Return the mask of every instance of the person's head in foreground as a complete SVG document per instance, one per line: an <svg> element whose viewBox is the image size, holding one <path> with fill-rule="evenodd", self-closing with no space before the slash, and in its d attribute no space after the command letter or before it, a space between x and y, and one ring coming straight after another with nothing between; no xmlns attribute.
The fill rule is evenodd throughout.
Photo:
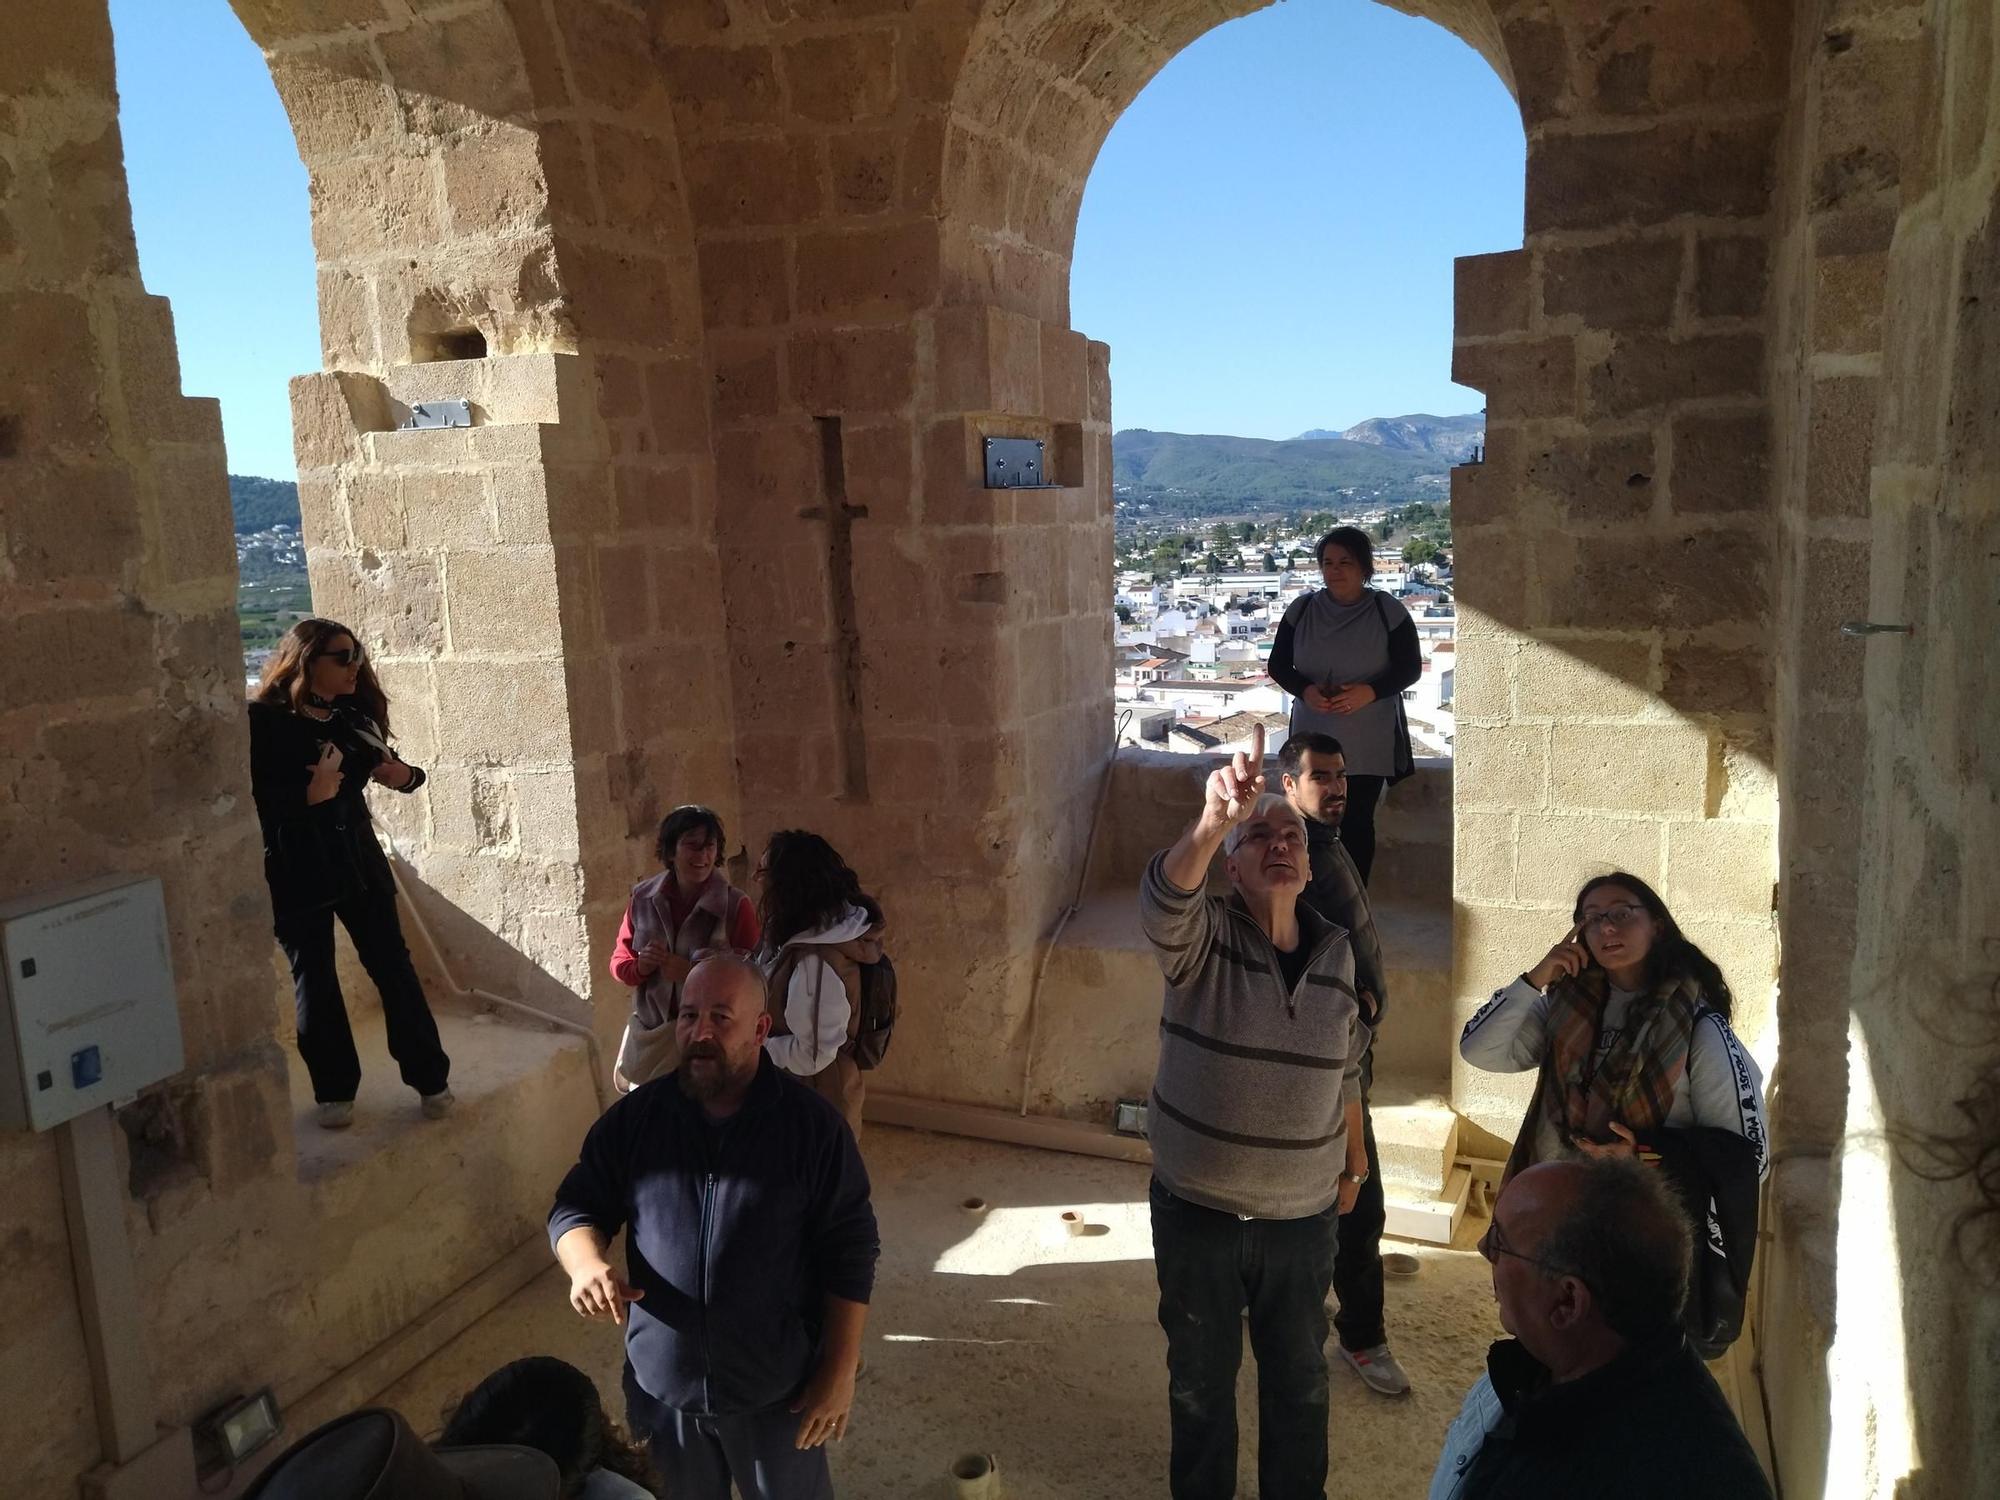
<svg viewBox="0 0 2000 1500"><path fill-rule="evenodd" d="M1542 1163L1520 1173L1504 1187L1479 1248L1489 1262L1501 1324L1560 1383L1608 1364L1628 1347L1679 1333L1690 1272L1691 1235L1683 1209L1656 1171L1628 1158Z"/></svg>
<svg viewBox="0 0 2000 1500"><path fill-rule="evenodd" d="M1296 897L1306 884L1309 868L1304 820L1282 794L1268 792L1260 794L1250 816L1230 827L1224 837L1225 873L1248 900Z"/></svg>
<svg viewBox="0 0 2000 1500"><path fill-rule="evenodd" d="M552 1459L560 1472L562 1499L657 1495L657 1478L643 1448L631 1442L607 1414L594 1382L578 1368L552 1356L534 1356L514 1361L491 1374L464 1398L452 1415L439 1442L443 1446L506 1444L532 1448ZM627 1483L614 1485L592 1476L604 1470Z"/></svg>
<svg viewBox="0 0 2000 1500"><path fill-rule="evenodd" d="M557 1466L547 1455L526 1447L489 1445L433 1449L421 1441L399 1413L385 1408L367 1408L344 1415L311 1432L275 1459L245 1496L245 1500L559 1500L561 1493Z"/></svg>
<svg viewBox="0 0 2000 1500"><path fill-rule="evenodd" d="M738 1100L755 1075L771 1022L766 1012L763 975L752 963L733 955L713 955L698 962L680 989L675 1025L681 1060L678 1074L680 1087L689 1097L708 1105Z"/></svg>
<svg viewBox="0 0 2000 1500"><path fill-rule="evenodd" d="M1299 732L1288 737L1278 753L1285 795L1302 816L1321 824L1338 828L1346 809L1348 786L1343 748L1334 736L1316 732Z"/></svg>

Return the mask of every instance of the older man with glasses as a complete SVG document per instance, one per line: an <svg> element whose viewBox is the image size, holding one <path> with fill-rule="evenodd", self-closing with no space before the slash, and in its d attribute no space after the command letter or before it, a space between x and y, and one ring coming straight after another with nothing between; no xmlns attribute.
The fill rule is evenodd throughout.
<svg viewBox="0 0 2000 1500"><path fill-rule="evenodd" d="M1323 1497L1328 1467L1327 1295L1332 1277L1337 1216L1350 1210L1367 1169L1362 1136L1360 1069L1369 1034L1360 1016L1349 935L1300 900L1309 866L1304 824L1283 797L1264 791L1262 730L1252 748L1209 776L1200 815L1172 847L1155 856L1141 883L1141 920L1166 980L1159 1056L1148 1122L1154 1169L1150 1198L1161 1323L1167 1335L1171 1434L1170 1489L1174 1500L1227 1500L1236 1493L1238 1436L1236 1390L1245 1315L1258 1366L1259 1494L1266 1500ZM1219 847L1234 891L1226 898L1205 893L1209 866Z"/></svg>
<svg viewBox="0 0 2000 1500"><path fill-rule="evenodd" d="M1631 1500L1771 1500L1771 1488L1715 1381L1687 1343L1680 1320L1693 1254L1686 1216L1657 1171L1627 1158L1542 1163L1524 1170L1504 1188L1479 1248L1489 1261L1502 1325L1513 1337L1490 1347L1486 1374L1469 1390L1433 1476L1429 1500L1546 1500L1550 1497L1611 1496Z"/></svg>

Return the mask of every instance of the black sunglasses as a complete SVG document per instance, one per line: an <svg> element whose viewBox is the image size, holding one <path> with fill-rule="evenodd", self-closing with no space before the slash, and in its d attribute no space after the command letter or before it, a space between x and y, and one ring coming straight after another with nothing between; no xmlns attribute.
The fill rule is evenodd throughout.
<svg viewBox="0 0 2000 1500"><path fill-rule="evenodd" d="M322 657L331 660L344 667L352 667L364 664L366 660L365 649L357 644L341 651L328 651L320 653Z"/></svg>

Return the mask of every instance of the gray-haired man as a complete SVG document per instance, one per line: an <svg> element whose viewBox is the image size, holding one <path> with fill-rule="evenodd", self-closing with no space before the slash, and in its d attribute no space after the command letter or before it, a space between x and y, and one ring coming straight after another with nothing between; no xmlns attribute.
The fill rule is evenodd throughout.
<svg viewBox="0 0 2000 1500"><path fill-rule="evenodd" d="M1209 776L1201 813L1173 847L1154 857L1141 886L1142 921L1166 979L1159 1059L1148 1122L1155 1166L1150 1194L1161 1323L1167 1334L1171 1430L1170 1481L1174 1500L1225 1500L1235 1494L1238 1430L1234 1397L1245 1309L1259 1369L1259 1493L1268 1500L1323 1496L1327 1471L1328 1378L1324 1349L1337 1216L1351 1207L1366 1167L1360 1116L1360 1066L1368 1035L1359 1015L1348 935L1299 901L1308 870L1304 824L1282 797L1264 792L1262 731L1250 751ZM1234 891L1227 899L1203 894L1208 865L1220 846Z"/></svg>

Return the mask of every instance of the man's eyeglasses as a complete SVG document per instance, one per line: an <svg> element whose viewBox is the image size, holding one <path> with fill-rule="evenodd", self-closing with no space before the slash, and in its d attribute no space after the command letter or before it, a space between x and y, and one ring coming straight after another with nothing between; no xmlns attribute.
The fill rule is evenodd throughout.
<svg viewBox="0 0 2000 1500"><path fill-rule="evenodd" d="M1568 1268L1556 1265L1541 1258L1515 1249L1507 1244L1499 1221L1496 1217L1490 1223L1478 1246L1482 1254L1491 1261L1502 1255L1522 1260L1551 1276L1576 1275Z"/></svg>
<svg viewBox="0 0 2000 1500"><path fill-rule="evenodd" d="M320 653L322 657L332 661L343 667L358 667L366 662L366 651L358 644L339 651L328 651Z"/></svg>
<svg viewBox="0 0 2000 1500"><path fill-rule="evenodd" d="M1582 920L1585 931L1598 930L1609 927L1622 930L1646 910L1641 906L1627 903L1613 906L1598 912L1586 914Z"/></svg>

